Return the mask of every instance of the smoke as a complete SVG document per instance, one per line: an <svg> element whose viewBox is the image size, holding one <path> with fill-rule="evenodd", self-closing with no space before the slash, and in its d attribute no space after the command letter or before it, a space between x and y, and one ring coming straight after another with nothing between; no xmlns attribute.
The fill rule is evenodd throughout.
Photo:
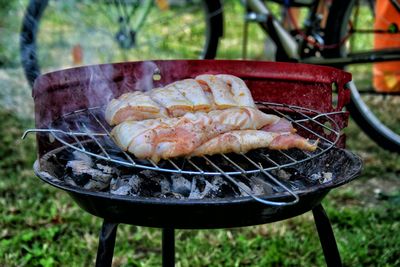
<svg viewBox="0 0 400 267"><path fill-rule="evenodd" d="M127 72L128 69L119 64L94 65L87 68L88 73L84 76L89 77L88 87L85 93L85 96L90 107L105 105L113 99L126 92L137 91L148 91L154 88L154 73L159 74L157 65L151 61L144 61L131 64L135 64L135 68L129 68L129 72Z"/></svg>
<svg viewBox="0 0 400 267"><path fill-rule="evenodd" d="M115 70L113 65L94 65L87 68L88 75L83 76L89 77L88 86L86 92L84 92L85 96L90 107L93 107L107 104L114 96L114 92L117 92L116 83L111 79L114 75Z"/></svg>
<svg viewBox="0 0 400 267"><path fill-rule="evenodd" d="M134 89L136 90L143 91L148 91L154 88L154 75L159 75L159 69L157 65L154 62L150 61L145 61L143 62L142 62L138 70L139 71L135 73L134 79L135 77L136 84Z"/></svg>

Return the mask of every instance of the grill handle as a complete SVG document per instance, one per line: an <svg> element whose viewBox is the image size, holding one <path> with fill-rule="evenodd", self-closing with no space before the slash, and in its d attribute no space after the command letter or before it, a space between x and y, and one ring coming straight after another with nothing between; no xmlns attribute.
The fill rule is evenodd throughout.
<svg viewBox="0 0 400 267"><path fill-rule="evenodd" d="M88 136L90 134L88 133L86 132L67 132L62 130L56 129L38 129L35 128L31 129L27 129L23 134L21 138L21 139L25 139L28 134L40 132L41 133L61 133L66 135L75 136ZM107 136L107 134L105 133L90 133L91 136Z"/></svg>

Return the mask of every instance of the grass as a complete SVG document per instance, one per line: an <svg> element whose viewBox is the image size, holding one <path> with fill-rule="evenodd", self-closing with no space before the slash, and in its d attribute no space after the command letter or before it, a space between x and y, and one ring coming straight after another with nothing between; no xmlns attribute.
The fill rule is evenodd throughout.
<svg viewBox="0 0 400 267"><path fill-rule="evenodd" d="M34 136L29 136L24 142L20 138L24 130L34 126L32 119L24 117L9 106L1 105L0 115L0 266L89 266L94 265L101 220L86 213L76 205L68 195L40 181L32 172L32 165L36 157ZM400 221L400 158L376 146L351 122L346 132L348 136L348 148L361 156L365 165L363 173L356 181L332 191L323 202L332 223L342 258L345 266L400 266L400 236L398 232ZM208 230L176 230L176 266L324 266L324 259L310 212L289 220L258 226L230 229ZM114 266L161 266L161 231L157 229L124 225L120 225L117 234L117 241L113 262ZM242 24L239 18L228 17L230 24L226 33L227 37L223 40L219 56L226 58L237 58L240 53L240 31ZM251 36L262 42L263 37L256 27L251 27ZM0 83L0 87L16 86L15 90L21 90L20 83ZM242 10L234 4L228 14L241 14ZM260 54L255 46L250 55L256 57Z"/></svg>

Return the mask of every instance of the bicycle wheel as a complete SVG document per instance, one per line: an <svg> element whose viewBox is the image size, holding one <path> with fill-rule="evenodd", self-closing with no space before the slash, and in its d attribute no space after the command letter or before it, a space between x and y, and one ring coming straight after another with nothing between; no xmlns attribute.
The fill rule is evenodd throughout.
<svg viewBox="0 0 400 267"><path fill-rule="evenodd" d="M139 60L166 59L214 58L219 40L222 34L222 7L220 1L210 0L166 0L162 1L136 0L105 0L101 1L83 0L62 1L50 0L30 0L24 16L21 31L20 46L21 58L26 77L31 86L39 73L73 66Z"/></svg>
<svg viewBox="0 0 400 267"><path fill-rule="evenodd" d="M361 129L373 140L382 147L390 151L396 152L400 152L400 93L378 93L373 84L373 63L344 65L338 67L348 70L352 73L354 82L357 87L351 86L351 102L348 106L351 115ZM370 53L374 48L374 34L377 34L373 27L375 18L374 13L373 1L361 1L335 0L332 4L327 22L325 40L327 45L333 45L337 44L336 48L324 50L324 57L347 57L359 53ZM379 18L387 21L387 30L386 34L390 34L389 30L395 18L399 22L399 18L388 17L390 18ZM393 36L393 38L399 38L399 34Z"/></svg>

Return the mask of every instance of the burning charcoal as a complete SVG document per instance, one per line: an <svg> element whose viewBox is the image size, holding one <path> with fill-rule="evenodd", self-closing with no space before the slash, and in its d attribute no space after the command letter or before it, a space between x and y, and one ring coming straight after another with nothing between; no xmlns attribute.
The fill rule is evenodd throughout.
<svg viewBox="0 0 400 267"><path fill-rule="evenodd" d="M313 185L326 183L331 181L333 176L331 172L317 172L319 173L315 173L309 176L310 185Z"/></svg>
<svg viewBox="0 0 400 267"><path fill-rule="evenodd" d="M73 155L75 160L82 161L86 162L89 166L92 166L93 164L93 162L90 156L86 154L75 150L74 152L73 150Z"/></svg>
<svg viewBox="0 0 400 267"><path fill-rule="evenodd" d="M118 195L134 195L138 190L138 184L134 182L138 180L136 175L134 175L130 177L129 176L113 178L110 183L110 193Z"/></svg>
<svg viewBox="0 0 400 267"><path fill-rule="evenodd" d="M253 194L258 195L270 195L274 194L272 185L264 180L264 178L258 175L251 176L252 186L251 186Z"/></svg>
<svg viewBox="0 0 400 267"><path fill-rule="evenodd" d="M138 195L146 197L152 197L161 192L161 188L160 181L163 179L165 179L161 174L154 171L148 170L144 170L138 173L139 181L139 186Z"/></svg>
<svg viewBox="0 0 400 267"><path fill-rule="evenodd" d="M77 185L82 186L84 185L90 180L91 176L90 172L93 170L87 162L79 160L72 160L74 161L69 161L66 166L67 170L67 174L69 174L69 176L76 184Z"/></svg>
<svg viewBox="0 0 400 267"><path fill-rule="evenodd" d="M239 189L241 196L247 196L249 195L245 192L250 192L252 191L251 188L250 188L245 184L242 182L238 181L239 186L240 184ZM242 190L244 189L247 191Z"/></svg>
<svg viewBox="0 0 400 267"><path fill-rule="evenodd" d="M58 155L53 154L47 159L49 160L41 160L40 164L42 168L42 169L47 170L53 176L58 177L62 177L62 180L64 180L63 178L65 174L65 172L64 168L60 168L57 166L65 166L65 163L61 163L60 158Z"/></svg>
<svg viewBox="0 0 400 267"><path fill-rule="evenodd" d="M195 189L196 188L200 191L198 192L204 191L207 184L208 183L210 183L204 178L206 177L199 175L197 175L193 177L192 182L192 186L191 191Z"/></svg>
<svg viewBox="0 0 400 267"><path fill-rule="evenodd" d="M290 184L289 188L292 190L294 190L294 191L303 189L305 187L303 182L299 180L294 181L290 182Z"/></svg>
<svg viewBox="0 0 400 267"><path fill-rule="evenodd" d="M80 186L84 186L85 189L92 190L102 190L108 187L110 181L113 175L109 173L104 173L103 171L91 167L91 161L81 160L73 160L68 162L66 166L67 168L67 172L76 184Z"/></svg>
<svg viewBox="0 0 400 267"><path fill-rule="evenodd" d="M171 187L171 191L182 195L188 197L191 191L191 188L192 182L186 179L183 175L177 174L173 174L171 177L172 184Z"/></svg>
<svg viewBox="0 0 400 267"><path fill-rule="evenodd" d="M315 173L309 176L309 179L312 181L316 182L320 182L322 177L321 173L319 172L317 173Z"/></svg>
<svg viewBox="0 0 400 267"><path fill-rule="evenodd" d="M120 187L115 190L110 190L111 193L117 195L129 195L132 188L131 187L127 185L124 185Z"/></svg>
<svg viewBox="0 0 400 267"><path fill-rule="evenodd" d="M117 172L119 172L117 168L111 166L105 165L98 163L96 164L96 168L102 171L103 173L108 174L115 176L116 176L120 173Z"/></svg>
<svg viewBox="0 0 400 267"><path fill-rule="evenodd" d="M168 192L160 196L163 197L169 198L180 199L184 199L185 197L180 194L173 192Z"/></svg>
<svg viewBox="0 0 400 267"><path fill-rule="evenodd" d="M253 183L251 186L251 190L254 195L263 195L264 192L263 187L261 184L257 183Z"/></svg>
<svg viewBox="0 0 400 267"><path fill-rule="evenodd" d="M156 178L162 176L160 173L161 172L157 172L152 170L146 170L148 169L141 171L139 172L139 176L140 176L144 178L151 178L149 179Z"/></svg>
<svg viewBox="0 0 400 267"><path fill-rule="evenodd" d="M323 182L321 183L326 183L331 181L333 178L333 174L330 172L322 172L323 176Z"/></svg>
<svg viewBox="0 0 400 267"><path fill-rule="evenodd" d="M73 186L77 186L76 182L69 176L67 174L64 178L64 181L68 184Z"/></svg>
<svg viewBox="0 0 400 267"><path fill-rule="evenodd" d="M160 180L161 192L159 192L163 195L167 195L166 194L171 192L171 184L168 179L162 179Z"/></svg>
<svg viewBox="0 0 400 267"><path fill-rule="evenodd" d="M206 196L208 197L221 198L235 195L235 192L229 182L224 179L223 177L219 176L213 176L211 181L213 186L210 191L210 193Z"/></svg>
<svg viewBox="0 0 400 267"><path fill-rule="evenodd" d="M285 170L284 169L281 169L277 170L274 174L276 177L282 180L290 180L291 176L291 174Z"/></svg>
<svg viewBox="0 0 400 267"><path fill-rule="evenodd" d="M291 178L292 181L297 180L305 181L309 183L310 183L310 179L308 174L304 172L300 171L296 171L295 174L294 172Z"/></svg>
<svg viewBox="0 0 400 267"><path fill-rule="evenodd" d="M211 190L213 187L213 185L209 182L202 176L196 176L192 178L194 179L193 180L189 196L188 197L188 198L193 199L202 199L207 195L208 195Z"/></svg>
<svg viewBox="0 0 400 267"><path fill-rule="evenodd" d="M129 180L129 182L128 182L132 189L131 193L135 195L136 194L139 192L140 183L140 179L138 175L132 175Z"/></svg>
<svg viewBox="0 0 400 267"><path fill-rule="evenodd" d="M294 168L287 168L283 169L280 169L276 171L273 171L272 174L276 177L284 181L307 180L305 179L308 179L308 176L303 174L302 172Z"/></svg>
<svg viewBox="0 0 400 267"><path fill-rule="evenodd" d="M109 186L109 183L107 183L97 180L90 179L84 186L84 190L85 189L92 191L99 191L103 190Z"/></svg>

